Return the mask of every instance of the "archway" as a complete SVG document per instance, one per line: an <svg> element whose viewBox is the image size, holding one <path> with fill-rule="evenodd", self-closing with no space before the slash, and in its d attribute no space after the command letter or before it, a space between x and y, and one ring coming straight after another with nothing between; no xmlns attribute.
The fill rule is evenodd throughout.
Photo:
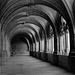
<svg viewBox="0 0 75 75"><path fill-rule="evenodd" d="M29 51L28 48L27 40L26 40L25 36L22 35L22 34L18 34L14 36L11 40L11 55L26 55L26 53L29 54L28 51Z"/></svg>

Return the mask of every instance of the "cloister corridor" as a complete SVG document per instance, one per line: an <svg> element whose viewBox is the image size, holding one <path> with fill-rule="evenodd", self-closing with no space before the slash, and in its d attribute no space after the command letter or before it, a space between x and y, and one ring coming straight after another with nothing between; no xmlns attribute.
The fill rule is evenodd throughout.
<svg viewBox="0 0 75 75"><path fill-rule="evenodd" d="M0 75L75 75L75 0L0 0Z"/></svg>

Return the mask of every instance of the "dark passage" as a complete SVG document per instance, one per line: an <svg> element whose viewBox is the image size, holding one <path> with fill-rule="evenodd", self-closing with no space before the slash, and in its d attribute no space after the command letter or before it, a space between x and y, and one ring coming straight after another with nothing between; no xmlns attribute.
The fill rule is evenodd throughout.
<svg viewBox="0 0 75 75"><path fill-rule="evenodd" d="M24 36L20 35L17 35L13 37L11 41L11 56L16 55L22 55L29 54L28 45L26 40Z"/></svg>

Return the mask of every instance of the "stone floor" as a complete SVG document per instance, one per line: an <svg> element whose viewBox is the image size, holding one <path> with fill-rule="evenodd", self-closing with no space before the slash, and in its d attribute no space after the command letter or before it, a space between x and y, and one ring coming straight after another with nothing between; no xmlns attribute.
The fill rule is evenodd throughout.
<svg viewBox="0 0 75 75"><path fill-rule="evenodd" d="M3 64L5 65L1 67L1 74L0 75L75 75L75 74L70 73L63 69L58 67L54 67L56 66L49 64L51 63L44 62L42 61L27 55L23 55L21 56L16 56L9 58L5 64Z"/></svg>

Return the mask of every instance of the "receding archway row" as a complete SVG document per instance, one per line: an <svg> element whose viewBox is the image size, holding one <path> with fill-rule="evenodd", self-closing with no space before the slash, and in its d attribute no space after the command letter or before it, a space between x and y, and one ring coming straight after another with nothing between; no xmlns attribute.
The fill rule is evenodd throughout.
<svg viewBox="0 0 75 75"><path fill-rule="evenodd" d="M28 28L28 27L23 27L22 29L19 27L19 29L17 29L14 31L13 35L11 35L11 38L14 34L17 34L18 33L18 34L27 33L27 32L33 34L34 37L33 38L34 38L34 41L32 42L32 46L34 45L35 47L34 48L32 47L33 49L31 49L31 51L35 51L36 50L37 42L39 43L38 39L37 38L39 36L35 35L36 32L35 32L35 30L31 30L30 27ZM16 31L18 31L16 32ZM30 31L29 30L30 30ZM33 32L34 31L34 32ZM35 32L35 33L34 32ZM25 34L24 34L25 35ZM28 38L28 37L27 37ZM40 44L39 45L40 45ZM39 49L38 49L39 50Z"/></svg>
<svg viewBox="0 0 75 75"><path fill-rule="evenodd" d="M37 1L38 0L29 0L31 1L25 0L26 1L22 0L21 1L17 0L14 1L12 0L11 1L9 0L3 9L2 9L1 13L0 17L1 15L1 29L3 33L4 31L4 35L9 35L8 33L13 30L13 28L19 25L19 23L21 24L30 23L34 24L38 26L40 30L39 33L41 38L46 40L44 44L42 43L43 44L41 45L45 45L44 52L41 54L40 55L42 59L46 60L48 57L48 61L51 61L53 64L55 60L55 64L56 63L60 65L61 65L66 61L62 61L61 58L63 58L63 60L68 60L69 55L71 58L73 53L74 55L74 19L72 15L74 13L70 11L69 7L70 5L68 7L68 0L67 2L63 1L59 0L61 1L56 0L56 1L49 0L45 1L41 0ZM65 41L65 36L69 37L68 36L70 35L70 54L69 51L68 54L63 54L65 53L63 52L68 50L64 50L67 49L62 45L66 43L61 43ZM72 64L70 63L75 63L70 61L67 61L65 67L74 67L70 65ZM67 23L64 24L64 20L66 20ZM33 28L35 29L34 26ZM46 49L49 48L51 49ZM46 51L49 50L51 51ZM35 54L34 52L33 55ZM69 34L67 34L68 32ZM41 41L43 42L43 40ZM64 52L66 53L68 52L66 52ZM51 7L53 8L50 8ZM63 63L60 63L61 62Z"/></svg>
<svg viewBox="0 0 75 75"><path fill-rule="evenodd" d="M9 5L8 7L12 5L13 6L13 4L10 3L12 1L8 2ZM7 10L11 10L13 7L10 7L10 9ZM36 2L37 3L37 1L33 1L34 3ZM16 6L18 3L14 4ZM61 1L58 3L61 4ZM64 7L62 2L62 6ZM62 8L62 10L66 8ZM58 2L56 1L56 3ZM54 4L52 6L54 6ZM64 13L63 15L65 15ZM67 13L66 15L68 15ZM20 4L23 5L23 4ZM61 11L61 10L58 10ZM55 3L55 1L54 2ZM39 4L39 2L38 3ZM32 2L32 1L31 2ZM41 2L41 1L40 1ZM28 2L29 3L29 2ZM10 4L9 3L10 3ZM42 4L42 3L41 3ZM49 4L49 3L48 4ZM45 5L45 4L44 4ZM50 4L51 5L51 4ZM47 6L48 6L48 5ZM16 9L15 9L16 10ZM57 9L56 10L57 10ZM65 11L64 11L65 12ZM69 12L68 12L69 13ZM68 21L69 22L69 21ZM70 23L69 23L70 24ZM71 26L71 25L70 25ZM72 30L72 29L71 29ZM73 42L72 43L73 43Z"/></svg>

